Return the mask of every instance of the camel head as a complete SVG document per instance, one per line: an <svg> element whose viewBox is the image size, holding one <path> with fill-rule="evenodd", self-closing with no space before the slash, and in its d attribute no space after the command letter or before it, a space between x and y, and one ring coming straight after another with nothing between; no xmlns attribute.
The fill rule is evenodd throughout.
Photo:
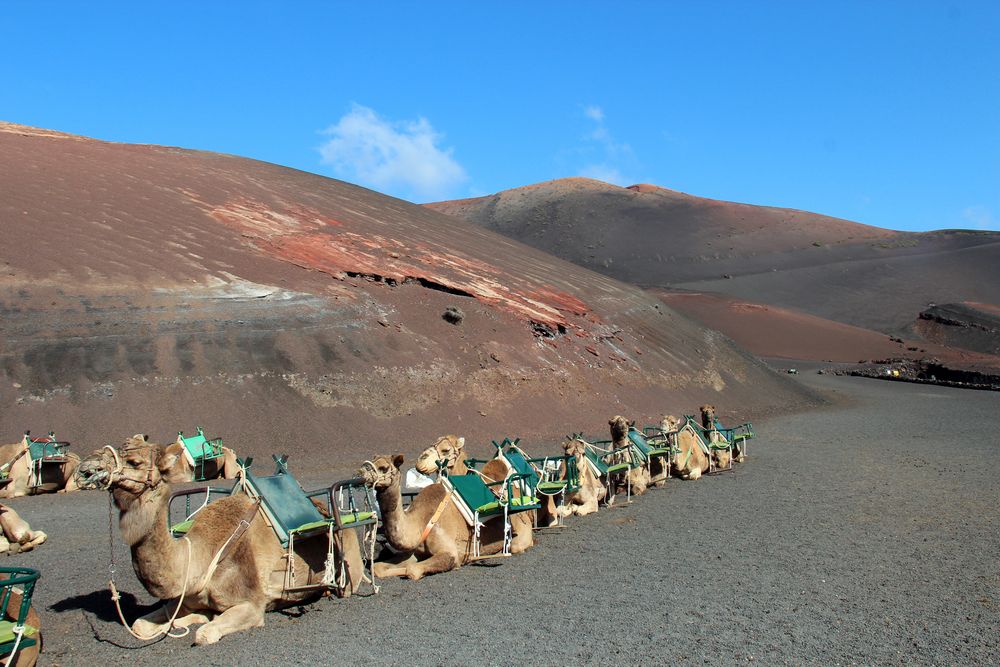
<svg viewBox="0 0 1000 667"><path fill-rule="evenodd" d="M435 475L438 471L438 461L446 462L446 469L450 472L454 469L457 463L464 460L464 450L465 438L452 435L447 435L439 438L436 443L423 451L418 457L415 467L419 472L425 475Z"/></svg>
<svg viewBox="0 0 1000 667"><path fill-rule="evenodd" d="M635 422L634 421L630 422L630 421L621 416L614 416L609 421L612 440L616 443L620 442L625 439L631 426L634 426Z"/></svg>
<svg viewBox="0 0 1000 667"><path fill-rule="evenodd" d="M571 457L575 458L579 461L585 456L586 446L584 442L580 437L567 439L562 446L565 454Z"/></svg>
<svg viewBox="0 0 1000 667"><path fill-rule="evenodd" d="M166 481L163 476L176 464L177 454L167 454L161 445L149 444L142 438L142 443L123 447L118 449L108 446L96 451L81 462L76 471L75 478L80 489L99 489L112 491L119 509L126 509L135 499ZM134 436L129 441L136 441Z"/></svg>
<svg viewBox="0 0 1000 667"><path fill-rule="evenodd" d="M378 455L371 461L366 461L356 474L365 480L365 484L377 490L385 489L399 484L400 474L400 469L405 457L401 454L391 455Z"/></svg>
<svg viewBox="0 0 1000 667"><path fill-rule="evenodd" d="M700 406L700 410L702 423L702 427L706 429L711 429L714 425L716 417L716 409L714 405L707 404Z"/></svg>
<svg viewBox="0 0 1000 667"><path fill-rule="evenodd" d="M660 430L666 433L676 432L681 427L681 420L672 415L666 415L661 419Z"/></svg>
<svg viewBox="0 0 1000 667"><path fill-rule="evenodd" d="M714 450L712 454L716 468L724 469L730 467L732 456L730 450L726 449L724 450Z"/></svg>

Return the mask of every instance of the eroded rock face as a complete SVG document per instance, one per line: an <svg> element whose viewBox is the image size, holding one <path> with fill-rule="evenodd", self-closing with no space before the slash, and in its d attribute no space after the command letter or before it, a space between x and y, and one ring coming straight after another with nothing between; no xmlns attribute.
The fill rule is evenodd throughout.
<svg viewBox="0 0 1000 667"><path fill-rule="evenodd" d="M3 342L0 360L0 429L16 434L26 428L54 428L87 446L140 430L161 438L201 423L251 455L279 449L312 452L368 452L388 438L413 452L443 428L480 439L514 431L521 435L560 435L624 410L639 417L708 400L758 410L813 400L722 339L682 317L640 291L464 222L345 183L246 159L162 147L121 145L6 125L0 128L0 216L4 231L0 301ZM459 327L440 316L449 308L464 313Z"/></svg>

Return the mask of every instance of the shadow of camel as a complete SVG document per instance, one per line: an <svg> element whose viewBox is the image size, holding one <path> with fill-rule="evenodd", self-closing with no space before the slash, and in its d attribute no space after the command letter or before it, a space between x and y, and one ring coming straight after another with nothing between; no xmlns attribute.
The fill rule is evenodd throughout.
<svg viewBox="0 0 1000 667"><path fill-rule="evenodd" d="M120 621L110 592L107 588L89 593L66 598L49 606L48 611L61 612L79 610L92 614L101 621L119 623ZM163 603L159 602L148 605L140 604L135 596L129 593L120 593L120 603L123 615L130 619L134 619L149 613Z"/></svg>

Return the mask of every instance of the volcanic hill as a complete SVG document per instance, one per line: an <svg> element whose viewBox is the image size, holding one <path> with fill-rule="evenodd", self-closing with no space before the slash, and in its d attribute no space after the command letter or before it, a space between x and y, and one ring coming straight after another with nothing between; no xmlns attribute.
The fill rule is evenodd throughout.
<svg viewBox="0 0 1000 667"><path fill-rule="evenodd" d="M995 363L976 354L991 354L995 344L981 327L1000 300L1000 233L949 230L921 233L898 232L802 211L711 200L647 184L624 188L585 178L570 178L521 187L480 198L427 204L432 209L465 219L609 276L657 291L670 305L726 333L755 353L773 355L779 342L774 335L798 339L779 356L820 359L855 356L848 351L856 344L858 354L950 354L967 362ZM935 304L964 304L961 311L969 317L950 325L977 327L975 336L942 330L946 319L921 314ZM889 344L889 336L911 339Z"/></svg>
<svg viewBox="0 0 1000 667"><path fill-rule="evenodd" d="M647 422L665 411L682 413L709 399L733 418L814 402L814 398L720 336L672 311L653 296L472 224L344 182L244 158L160 146L116 144L11 124L0 124L0 223L4 231L0 293L3 347L0 351L0 431L13 441L23 429L53 429L83 451L143 431L161 443L200 424L247 455L284 451L345 456L316 460L316 466L353 465L376 452L416 452L437 435L456 432L479 444L507 435L553 440L573 429L604 432L607 417L620 412Z"/></svg>

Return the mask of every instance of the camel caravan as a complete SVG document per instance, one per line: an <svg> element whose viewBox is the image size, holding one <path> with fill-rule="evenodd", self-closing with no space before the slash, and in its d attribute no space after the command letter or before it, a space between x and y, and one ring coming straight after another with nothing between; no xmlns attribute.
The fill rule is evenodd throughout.
<svg viewBox="0 0 1000 667"><path fill-rule="evenodd" d="M665 417L659 425L640 429L620 415L609 419L609 440L585 439L582 434L569 435L555 454L532 457L516 438L494 441L491 459L466 457L464 437L443 436L418 455L414 468L403 472L404 455L377 455L362 464L355 477L306 493L288 468L286 457L274 456L274 474L260 474L251 459L241 460L218 439L206 439L202 430L167 445L152 443L144 433L131 436L119 447L106 445L81 461L50 435L39 444L26 433L18 451L8 446L6 472L17 490L103 490L118 510L121 537L130 548L132 567L147 592L165 604L129 625L120 607L112 554L110 591L121 621L137 640L187 636L193 626L195 645L213 644L227 635L264 624L265 612L300 605L327 595L348 597L365 589L377 594L379 578L400 577L416 580L481 560L511 557L535 546L538 531L562 527L567 519L626 503L675 477L691 480L729 469L746 458L746 444L754 435L752 425L724 428L711 405L701 407L701 419ZM45 541L45 533L34 531L11 510L0 505L0 521L9 549L26 551ZM16 653L18 640L24 657L41 644L40 632L21 616L7 614L13 627L32 628L4 644L0 621L0 655ZM171 489L172 485L220 478L234 480L234 485ZM0 587L6 589L29 569L0 568L10 576ZM72 470L60 485L39 480L54 480Z"/></svg>
<svg viewBox="0 0 1000 667"><path fill-rule="evenodd" d="M0 446L0 498L6 499L39 494L70 492L78 489L80 456L68 451L70 442L57 440L53 431L42 437L34 437L27 430L19 443ZM0 655L6 665L33 666L42 647L40 619L30 602L40 573L29 567L0 567L0 607L5 612L0 620ZM165 446L150 444L146 435L138 434L127 439L120 452L139 448L162 453L158 473L167 484L220 479L234 479L242 472L234 451L222 445L221 439L207 439L199 426L194 436L186 437L180 431L175 442ZM34 529L11 507L0 504L0 554L15 554L30 551L47 541L46 533ZM170 552L168 548L151 561L154 572L151 582L170 575ZM110 446L98 451L119 451ZM142 549L144 560L150 549ZM138 569L139 558L136 554L135 562Z"/></svg>

